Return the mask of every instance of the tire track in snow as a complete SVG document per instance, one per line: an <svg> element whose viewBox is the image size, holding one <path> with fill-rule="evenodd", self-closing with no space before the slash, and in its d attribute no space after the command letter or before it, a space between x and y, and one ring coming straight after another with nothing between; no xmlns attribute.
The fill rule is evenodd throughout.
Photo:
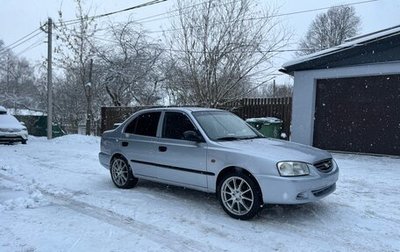
<svg viewBox="0 0 400 252"><path fill-rule="evenodd" d="M144 237L157 243L173 251L223 251L223 249L214 247L192 239L183 236L168 230L163 230L153 225L145 223L124 215L83 202L61 195L52 193L38 186L37 189L44 195L48 197L49 201L57 205L68 208L79 213L124 230ZM12 177L0 173L0 178L14 182L18 184L24 185L23 183Z"/></svg>

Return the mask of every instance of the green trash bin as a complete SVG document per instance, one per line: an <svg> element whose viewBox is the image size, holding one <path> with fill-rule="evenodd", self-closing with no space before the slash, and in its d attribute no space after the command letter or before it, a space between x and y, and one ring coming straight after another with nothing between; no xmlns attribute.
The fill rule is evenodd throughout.
<svg viewBox="0 0 400 252"><path fill-rule="evenodd" d="M274 138L281 138L282 127L283 121L277 118L273 117L263 117L261 118L252 118L246 119L246 122L256 129L265 136L267 137Z"/></svg>

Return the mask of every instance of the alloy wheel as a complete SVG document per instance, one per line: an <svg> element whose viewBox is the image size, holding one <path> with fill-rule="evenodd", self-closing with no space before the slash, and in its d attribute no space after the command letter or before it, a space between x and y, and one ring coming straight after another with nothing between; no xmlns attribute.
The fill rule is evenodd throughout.
<svg viewBox="0 0 400 252"><path fill-rule="evenodd" d="M243 178L235 176L231 176L222 183L220 194L221 192L221 199L224 206L228 211L235 215L244 215L250 212L253 206L254 202L254 194L252 189L250 185Z"/></svg>
<svg viewBox="0 0 400 252"><path fill-rule="evenodd" d="M112 164L112 168L111 172L112 174L113 180L117 185L122 187L123 186L127 183L129 170L128 166L124 160L119 159L115 159L113 163Z"/></svg>

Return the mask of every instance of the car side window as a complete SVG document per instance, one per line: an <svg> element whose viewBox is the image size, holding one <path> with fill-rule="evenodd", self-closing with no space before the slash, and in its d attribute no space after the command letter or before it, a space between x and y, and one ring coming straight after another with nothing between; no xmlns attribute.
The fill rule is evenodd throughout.
<svg viewBox="0 0 400 252"><path fill-rule="evenodd" d="M162 136L163 138L178 139L184 139L184 132L187 131L196 131L195 127L190 120L185 114L178 112L166 112L164 118Z"/></svg>
<svg viewBox="0 0 400 252"><path fill-rule="evenodd" d="M139 135L156 137L154 136L156 136L158 124L161 113L162 112L151 112L149 113L145 113L140 115L130 122L127 126L125 130L125 133L135 134Z"/></svg>

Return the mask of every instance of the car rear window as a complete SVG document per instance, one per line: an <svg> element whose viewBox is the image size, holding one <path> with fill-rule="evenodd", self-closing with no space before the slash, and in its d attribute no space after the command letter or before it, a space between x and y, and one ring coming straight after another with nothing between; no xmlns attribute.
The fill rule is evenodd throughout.
<svg viewBox="0 0 400 252"><path fill-rule="evenodd" d="M138 116L132 121L129 123L125 130L125 133L135 134L140 135L147 136L151 136L155 137L156 136L158 124L161 113L162 112L152 112L148 113L145 113Z"/></svg>

